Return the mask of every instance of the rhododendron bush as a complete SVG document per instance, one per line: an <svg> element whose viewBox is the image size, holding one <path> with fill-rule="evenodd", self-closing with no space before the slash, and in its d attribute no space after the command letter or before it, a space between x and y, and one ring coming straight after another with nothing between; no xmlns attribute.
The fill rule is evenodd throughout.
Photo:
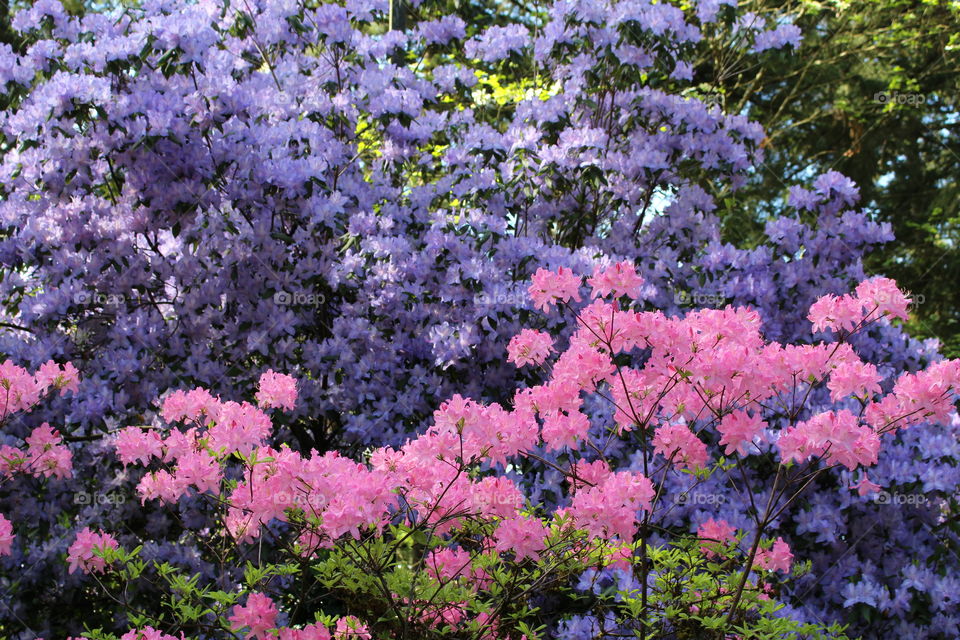
<svg viewBox="0 0 960 640"><path fill-rule="evenodd" d="M573 637L612 635L767 638L843 637L841 628L804 624L787 615L792 580L810 569L776 530L779 517L819 477L845 467L859 482L839 490L861 498L880 489L867 476L883 454L883 439L921 423L948 424L955 415L960 361L944 361L899 377L885 394L876 368L862 361L849 340L867 327L906 317L909 299L888 279L865 280L850 295L821 297L809 310L809 321L832 334L829 340L803 346L766 341L758 313L746 307L703 310L674 317L644 307L637 271L626 262L595 270L580 304L583 279L565 270L535 272L528 293L545 314L573 304L577 326L560 348L549 333L523 330L508 342L509 359L543 371L542 382L519 388L507 406L453 396L436 411L430 428L400 446L373 449L360 461L333 452L305 454L271 444L271 409L291 410L297 401L297 381L270 370L260 377L255 404L223 400L201 388L173 391L162 400L162 426L126 426L111 436L111 447L130 475L142 505L195 500L211 517L211 527L189 533L191 547L219 566L212 581L143 555L143 541L121 531L80 530L67 551L68 570L82 572L117 605L117 622L133 627L123 638L183 636L269 638L506 638ZM670 523L677 498L667 478L686 480L685 494L718 475L749 497L750 508L739 514L721 505L693 531ZM13 411L29 409L49 382L64 390L77 386L72 367L47 366L34 376L7 364ZM555 507L532 501L530 483L516 472L531 464L546 464L563 476L563 497ZM596 424L582 411L590 398L610 404L612 419ZM631 447L635 453L625 466L606 454L614 441ZM830 390L833 408L813 408L807 400L817 387ZM30 448L55 449L50 429L27 440ZM586 597L605 573L618 585ZM106 638L115 630L86 625L87 637ZM158 593L166 606L158 608L142 596ZM268 562L257 551L265 542L274 550Z"/></svg>
<svg viewBox="0 0 960 640"><path fill-rule="evenodd" d="M476 25L448 3L406 2L407 28L395 30L385 1L310 2L153 0L77 18L55 0L37 0L16 13L17 47L0 46L0 348L15 394L4 422L0 515L0 635L53 638L95 629L138 637L245 635L429 634L474 623L474 633L580 638L643 621L684 633L726 620L733 626L850 622L857 633L925 637L956 628L959 548L951 527L960 456L946 398L951 366L899 329L907 301L887 280L865 280L860 256L892 236L857 207L857 187L835 171L790 187L763 236L740 248L721 242L717 211L736 206L736 189L762 168L764 131L745 114L722 112L690 64L705 33L722 34L724 56L756 69L770 56L791 55L801 36L786 14L755 14L733 2L561 1L545 5L533 24L503 15ZM790 553L812 565L782 581ZM738 581L736 567L751 558L758 571Z"/></svg>

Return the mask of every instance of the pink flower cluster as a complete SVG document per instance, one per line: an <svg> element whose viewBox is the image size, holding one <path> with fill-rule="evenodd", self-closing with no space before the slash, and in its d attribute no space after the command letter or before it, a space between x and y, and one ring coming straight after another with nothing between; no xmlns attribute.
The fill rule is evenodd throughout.
<svg viewBox="0 0 960 640"><path fill-rule="evenodd" d="M256 397L258 404L261 408L281 408L291 412L294 408L297 396L296 380L289 375L277 373L272 370L269 370L260 376L259 387Z"/></svg>
<svg viewBox="0 0 960 640"><path fill-rule="evenodd" d="M877 277L861 282L854 294L839 296L828 295L820 298L811 306L808 317L815 331L830 329L837 331L851 332L862 323L876 320L883 316L907 320L910 299L898 289L895 282L889 278Z"/></svg>
<svg viewBox="0 0 960 640"><path fill-rule="evenodd" d="M754 567L769 571L777 571L789 573L792 565L793 555L788 544L780 536L773 544L771 549L758 549L754 562Z"/></svg>
<svg viewBox="0 0 960 640"><path fill-rule="evenodd" d="M818 414L783 431L777 443L783 460L788 461L804 462L813 456L824 456L829 462L843 465L852 470L860 465L869 466L877 463L880 444L880 440L876 431L868 425L861 424L856 416L848 410L844 409L838 412L830 411Z"/></svg>
<svg viewBox="0 0 960 640"><path fill-rule="evenodd" d="M275 638L279 640L348 640L362 640L371 638L367 627L352 615L338 619L333 636L326 627L320 624L310 624L301 629L285 627L278 628L276 623L279 611L272 599L262 593L254 592L249 595L245 605L238 605L234 607L232 615L228 619L234 630L246 630L245 639L250 640L265 640Z"/></svg>
<svg viewBox="0 0 960 640"><path fill-rule="evenodd" d="M75 540L68 550L69 573L73 573L79 568L83 573L98 572L103 573L106 568L106 560L98 555L106 549L118 549L118 543L111 535L101 532L95 533L88 526L78 533Z"/></svg>
<svg viewBox="0 0 960 640"><path fill-rule="evenodd" d="M924 420L948 420L960 379L960 362L946 361L898 378L891 393L883 396L877 367L862 362L848 342L794 346L767 342L762 335L760 315L749 309L706 309L677 317L625 308L605 297L639 297L642 280L628 262L592 274L593 300L582 309L566 349L558 355L542 383L516 391L511 407L453 396L436 410L430 428L401 446L375 449L364 463L331 452L302 454L285 447L265 446L272 428L264 408L294 409L297 381L269 370L261 376L256 405L219 400L203 389L171 392L162 405L163 419L183 426L168 430L132 426L119 431L113 444L122 463L153 466L137 487L142 498L174 502L190 490L219 495L226 505L225 528L239 544L254 541L271 521L291 523L298 551L306 557L345 539L360 540L400 521L432 525L432 535L442 538L469 524L487 526L476 547L523 562L543 560L553 535L587 535L588 545L609 546L626 559L642 518L650 515L657 491L651 478L637 472L612 469L605 460L583 461L581 449L600 453L585 406L585 395L597 393L615 404L609 434L632 431L649 442L660 470L698 470L711 466L707 443L718 443L726 456L743 456L776 448L783 463L817 459L853 470L877 464L881 434ZM566 450L556 468L570 479L570 505L543 518L530 514L523 491L502 470L519 458L537 458L544 451ZM855 295L816 301L810 316L849 332L877 318L902 317L907 299L880 278L860 286ZM361 622L342 617L335 628L277 629L278 608L267 595L256 593L235 608L229 621L249 639L304 640L371 637ZM471 551L444 547L427 556L430 573L480 590L491 578L473 565ZM563 269L554 272L539 269L529 290L538 308L578 298L582 279ZM842 406L776 429L774 406L796 416L794 401L822 384L835 402L852 404L851 395L863 402L862 416ZM544 363L554 349L550 334L525 329L509 343L509 360L518 366ZM105 565L92 549L117 544L109 537L84 530L71 548L71 570L102 571ZM704 552L712 558L737 539L737 531L726 521L709 519L696 531ZM781 538L756 553L757 570L789 572L793 557L788 545ZM425 619L455 625L465 613L452 605L423 611ZM624 366L619 355L642 349L646 356L639 367ZM29 445L50 448L52 432L43 431ZM236 482L222 483L230 464ZM871 489L865 473L857 489ZM0 552L6 538L0 521Z"/></svg>
<svg viewBox="0 0 960 640"><path fill-rule="evenodd" d="M662 425L656 429L652 442L655 452L679 466L691 469L702 468L706 465L708 457L706 446L686 425L675 423Z"/></svg>
<svg viewBox="0 0 960 640"><path fill-rule="evenodd" d="M0 513L0 555L11 555L11 549L13 541L15 537L13 533L12 523L4 516Z"/></svg>
<svg viewBox="0 0 960 640"><path fill-rule="evenodd" d="M138 489L142 501L157 498L171 503L192 488L199 492L219 493L222 476L222 462L231 454L249 455L264 444L272 432L272 424L269 417L259 408L248 403L222 402L203 389L198 388L188 392L176 391L168 396L162 406L162 416L169 422L186 421L193 424L185 431L173 429L164 438L158 430L132 426L120 430L113 441L114 448L123 465L136 464L147 466L155 459L172 467L149 472L141 479ZM275 393L277 385L287 390L279 395L271 395L269 402L291 402L289 377L271 373L267 387Z"/></svg>
<svg viewBox="0 0 960 640"><path fill-rule="evenodd" d="M728 543L736 541L736 529L724 520L716 520L710 518L698 527L697 534L698 538L707 543L701 547L701 551L705 553L708 557L715 557Z"/></svg>
<svg viewBox="0 0 960 640"><path fill-rule="evenodd" d="M551 304L555 304L559 301L566 302L572 299L576 301L580 301L579 290L582 283L581 277L574 275L570 269L561 267L555 272L541 268L536 271L532 277L532 283L528 290L536 307L543 311L547 311Z"/></svg>
<svg viewBox="0 0 960 640"><path fill-rule="evenodd" d="M535 561L539 560L539 554L545 547L545 542L548 532L547 528L540 519L525 517L512 517L501 522L493 537L496 550L500 552L512 552L517 562L526 558L531 558Z"/></svg>
<svg viewBox="0 0 960 640"><path fill-rule="evenodd" d="M67 391L77 391L79 387L79 373L71 363L60 365L51 360L44 364L32 375L24 369L13 364L9 359L0 364L0 420L4 419L12 413L20 411L28 411L35 406L46 392L51 389L59 390L63 395Z"/></svg>
<svg viewBox="0 0 960 640"><path fill-rule="evenodd" d="M524 329L510 340L507 347L508 361L519 367L529 364L536 365L542 364L553 350L553 338L547 333L529 329Z"/></svg>
<svg viewBox="0 0 960 640"><path fill-rule="evenodd" d="M637 529L637 513L642 510L649 510L655 493L652 482L641 473L622 471L609 473L593 486L579 489L574 494L569 508L564 512L571 516L576 527L587 531L591 537L604 538L618 537L623 541L631 541Z"/></svg>
<svg viewBox="0 0 960 640"><path fill-rule="evenodd" d="M25 369L17 366L8 359L0 364L0 424L14 412L29 412L49 390L59 390L62 395L69 391L76 392L79 387L79 373L71 363L60 365L51 360L44 364L32 375ZM20 472L36 477L55 477L61 479L71 477L73 470L72 454L59 432L46 423L34 428L22 446L0 445L0 478L8 478ZM12 523L0 514L0 555L10 555L14 537Z"/></svg>
<svg viewBox="0 0 960 640"><path fill-rule="evenodd" d="M49 477L66 478L72 476L72 454L57 430L45 423L35 428L25 440L26 450L8 445L0 446L0 476L10 476L16 473L26 473L36 477Z"/></svg>
<svg viewBox="0 0 960 640"><path fill-rule="evenodd" d="M634 265L627 260L616 264L609 268L596 267L592 277L586 281L593 288L593 297L604 297L611 296L616 297L627 296L635 300L640 298L641 290L644 280L637 273Z"/></svg>
<svg viewBox="0 0 960 640"><path fill-rule="evenodd" d="M123 635L120 640L184 640L185 637L182 631L180 638L167 634L148 626L138 630L132 630Z"/></svg>

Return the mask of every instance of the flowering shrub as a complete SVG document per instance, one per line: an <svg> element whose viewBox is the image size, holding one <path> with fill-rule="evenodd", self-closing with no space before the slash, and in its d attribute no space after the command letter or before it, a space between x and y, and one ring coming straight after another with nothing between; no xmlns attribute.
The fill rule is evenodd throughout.
<svg viewBox="0 0 960 640"><path fill-rule="evenodd" d="M90 472L32 489L30 473L12 477L0 511L35 526L12 543L4 575L29 566L0 597L2 632L80 630L61 613L67 602L109 625L115 611L61 561L80 530L109 531L113 522L127 522L145 557L228 583L196 532L211 528L213 515L194 493L166 506L185 487L216 489L220 449L247 457L259 445L325 453L394 445L426 427L440 402L458 392L486 403L509 403L517 379L535 385L537 366L569 340L574 321L569 312L535 315L585 274L599 266L597 292L638 295L669 316L699 308L750 305L762 318L766 337L785 343L812 343L806 310L822 293L843 294L863 276L860 255L891 235L855 207L857 187L835 172L792 187L781 218L770 220L763 240L746 250L721 243L715 211L758 166L764 131L741 114L726 114L706 102L687 62L704 29L728 33L731 53L762 63L761 53L797 42L785 16L752 16L722 2L556 2L536 27L502 23L482 30L430 2L418 4L410 30L386 32L388 3L148 2L108 15L70 16L57 2L43 0L20 11L13 23L23 42L17 51L0 44L0 81L8 107L0 117L0 295L4 299L0 352L28 367L54 359L76 363L86 379L74 402L52 399L23 422L6 424L9 446L19 447L44 420L77 441L73 464ZM819 475L779 518L787 540L813 560L818 570L797 581L798 617L836 619L857 603L918 638L920 626L949 628L956 609L949 577L957 566L936 509L884 510L839 490L854 485L940 498L952 492L958 476L954 435L921 426L886 436L888 454L872 478ZM178 418L157 414L151 403L168 388L208 389L211 398L251 387L267 369L295 374L301 403L272 430L253 405L209 405L244 427L242 435L227 425L206 436L216 451L180 457L160 442L155 428ZM857 384L887 392L896 373L922 367L937 356L889 324L871 323L849 337L861 356L808 395L808 405L823 414ZM589 397L580 412L557 410L543 418L548 449L515 468L532 479L531 499L553 508L568 498L556 461L588 431L593 438L610 408ZM141 422L151 428L125 432L119 454L128 467L164 458L176 467L150 470L137 497L125 494L127 475L102 435ZM693 469L717 454L672 423L649 440L661 452L683 446L680 462ZM755 414L732 413L721 420L724 454L749 453L748 436L767 428ZM746 495L710 476L698 486L742 516ZM821 423L797 424L797 458L818 452ZM669 511L670 525L692 530L704 520L696 502ZM290 390L267 384L257 399L261 409L290 408ZM636 465L635 448L613 440L605 454L617 469ZM562 366L574 369L597 356L583 347ZM537 295L528 301L525 284L542 262ZM886 554L882 541L900 540L910 553ZM642 273L644 285L625 268L606 269L626 259ZM529 531L514 522L502 534L524 540ZM751 461L744 474L761 476L771 470ZM839 456L863 456L852 438ZM664 486L681 496L679 480L669 475ZM140 605L156 603L145 588Z"/></svg>
<svg viewBox="0 0 960 640"><path fill-rule="evenodd" d="M757 312L746 308L695 311L676 318L642 308L635 269L623 263L593 272L592 301L576 310L577 326L555 357L539 360L547 375L542 383L517 389L510 407L453 396L435 412L433 426L401 446L376 448L360 463L333 452L304 454L268 444L272 424L265 408L297 402L296 380L270 370L259 379L258 406L221 400L202 388L171 393L162 404L165 428L124 427L111 442L122 463L144 468L137 489L141 502L198 500L215 525L193 533L197 549L220 567L216 580L199 579L166 562L142 559L143 544L128 548L109 532L80 531L69 550L70 570L81 569L119 605L131 630L122 638L165 637L158 629L203 637L290 638L532 638L636 634L640 637L767 638L844 637L841 629L791 619L789 585L811 568L776 531L778 518L818 478L843 467L860 475L859 495L877 490L865 477L882 455L881 437L925 423L948 423L955 414L960 361L944 361L898 377L889 393L876 388L876 372L861 361L849 340L867 327L905 317L909 301L889 279L870 279L842 298L821 297L810 309L810 320L834 334L830 341L800 346L766 341ZM738 515L723 506L693 532L670 524L676 499L667 478L690 480L686 493L718 475L735 484L753 506L739 527L723 518ZM547 312L578 299L582 280L565 272L538 271L529 292ZM530 484L510 470L531 464L548 464L564 477L562 505L551 507L530 500ZM595 425L582 410L590 397L610 404L613 419ZM604 454L614 442L627 443L637 454L628 468ZM830 411L810 406L807 399L817 387L839 396ZM144 607L140 596L160 584L166 608ZM278 552L273 563L244 553L266 541ZM750 478L747 464L757 458L776 472ZM116 638L107 630L88 629L87 638ZM543 338L520 332L519 342Z"/></svg>

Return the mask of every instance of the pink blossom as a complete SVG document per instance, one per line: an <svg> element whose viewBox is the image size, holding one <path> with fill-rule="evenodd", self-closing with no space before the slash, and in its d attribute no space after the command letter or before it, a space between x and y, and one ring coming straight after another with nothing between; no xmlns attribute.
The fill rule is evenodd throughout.
<svg viewBox="0 0 960 640"><path fill-rule="evenodd" d="M259 382L259 389L256 395L256 399L260 408L282 408L289 411L294 409L297 396L296 380L289 375L277 373L271 369L261 375Z"/></svg>
<svg viewBox="0 0 960 640"><path fill-rule="evenodd" d="M686 425L673 423L662 425L656 429L652 442L654 446L654 451L668 459L672 459L673 463L688 469L705 468L708 458L706 446Z"/></svg>
<svg viewBox="0 0 960 640"><path fill-rule="evenodd" d="M169 423L177 422L183 420L191 421L198 420L203 415L210 417L216 414L220 402L206 390L198 387L188 392L177 390L172 393L164 400L161 413L164 420Z"/></svg>
<svg viewBox="0 0 960 640"><path fill-rule="evenodd" d="M711 518L698 527L697 534L698 538L711 544L701 546L701 551L705 553L709 558L718 555L718 550L722 548L728 543L736 540L736 529L725 520L715 520Z"/></svg>
<svg viewBox="0 0 960 640"><path fill-rule="evenodd" d="M551 352L553 345L553 339L548 333L529 329L524 329L518 334L512 337L507 347L508 355L508 362L514 363L518 368L528 364L538 365L544 362Z"/></svg>
<svg viewBox="0 0 960 640"><path fill-rule="evenodd" d="M730 456L735 451L742 456L747 454L747 447L768 425L756 414L751 414L745 411L736 411L723 417L717 427L722 436L719 444L725 447L725 453Z"/></svg>
<svg viewBox="0 0 960 640"><path fill-rule="evenodd" d="M132 630L123 635L120 640L183 640L184 636L182 631L180 638L162 633L162 632L151 627L148 626L138 630Z"/></svg>
<svg viewBox="0 0 960 640"><path fill-rule="evenodd" d="M579 289L582 283L581 277L574 275L570 269L560 267L556 272L550 271L540 267L532 277L532 283L528 290L536 307L543 311L547 311L550 305L558 301L565 302L571 299L579 301Z"/></svg>
<svg viewBox="0 0 960 640"><path fill-rule="evenodd" d="M31 435L25 439L28 446L26 458L27 465L31 473L36 476L66 478L72 476L72 455L68 447L62 444L62 439L58 431L53 428L48 423L44 423L32 431Z"/></svg>
<svg viewBox="0 0 960 640"><path fill-rule="evenodd" d="M72 363L68 362L63 365L59 365L52 360L40 366L35 375L36 383L44 390L50 387L60 390L62 396L67 391L77 392L79 389L79 382L80 378L79 373Z"/></svg>
<svg viewBox="0 0 960 640"><path fill-rule="evenodd" d="M463 586L475 590L487 589L492 581L491 577L482 568L478 568L473 565L473 558L468 551L461 549L452 549L448 547L441 547L433 551L427 560L427 570L438 581L446 582L461 578Z"/></svg>
<svg viewBox="0 0 960 640"><path fill-rule="evenodd" d="M36 381L35 377L31 375L24 369L13 364L9 359L0 364L0 419L14 412L21 411L29 411L39 400L45 388Z"/></svg>
<svg viewBox="0 0 960 640"><path fill-rule="evenodd" d="M178 483L190 484L196 487L198 492L209 491L214 494L219 494L221 475L220 464L206 452L190 452L180 457L176 468L175 477Z"/></svg>
<svg viewBox="0 0 960 640"><path fill-rule="evenodd" d="M11 551L12 543L15 537L13 530L12 523L4 516L0 513L0 555L11 555Z"/></svg>
<svg viewBox="0 0 960 640"><path fill-rule="evenodd" d="M908 308L911 301L897 286L894 280L883 277L875 277L862 281L856 288L856 297L866 308L868 313L875 312L885 316L900 318L904 320L908 320Z"/></svg>
<svg viewBox="0 0 960 640"><path fill-rule="evenodd" d="M836 402L851 395L862 397L881 392L880 384L881 378L875 365L858 361L856 362L842 362L836 365L831 372L827 385L831 393L831 400Z"/></svg>
<svg viewBox="0 0 960 640"><path fill-rule="evenodd" d="M75 540L68 550L69 572L73 573L79 568L83 573L98 572L103 573L106 568L106 562L104 558L98 556L97 553L102 553L106 548L115 549L120 548L117 542L111 535L101 532L96 534L88 527L78 532Z"/></svg>
<svg viewBox="0 0 960 640"><path fill-rule="evenodd" d="M523 517L519 516L502 521L494 533L495 547L498 552L512 552L517 562L529 557L537 562L540 558L539 554L545 547L545 541L548 531L540 519Z"/></svg>
<svg viewBox="0 0 960 640"><path fill-rule="evenodd" d="M279 630L279 640L331 640L331 636L329 630L323 625L317 623L305 626L303 629L283 628Z"/></svg>
<svg viewBox="0 0 960 640"><path fill-rule="evenodd" d="M564 447L577 448L579 441L587 438L590 426L589 418L580 411L567 412L549 412L544 416L542 434L543 440L549 450L558 450Z"/></svg>
<svg viewBox="0 0 960 640"><path fill-rule="evenodd" d="M573 464L571 471L571 484L574 491L585 485L594 486L601 483L613 473L608 464L604 459L601 459L590 462L579 461Z"/></svg>
<svg viewBox="0 0 960 640"><path fill-rule="evenodd" d="M142 505L147 499L160 499L165 502L171 503L176 502L186 490L189 483L184 482L165 470L159 470L144 475L138 484L137 491L140 496Z"/></svg>
<svg viewBox="0 0 960 640"><path fill-rule="evenodd" d="M220 404L212 418L215 423L208 431L209 443L211 447L217 454L238 452L243 455L248 455L257 447L265 443L272 432L273 427L270 418L260 409L246 402L240 403L230 401Z"/></svg>
<svg viewBox="0 0 960 640"><path fill-rule="evenodd" d="M121 430L117 435L114 441L114 448L118 457L125 466L129 464L138 463L142 465L147 465L152 457L160 457L162 453L162 441L158 433L152 430L144 431L141 427L130 426Z"/></svg>
<svg viewBox="0 0 960 640"><path fill-rule="evenodd" d="M652 482L641 474L633 472L617 472L609 475L598 484L592 487L579 489L574 495L567 513L571 515L577 527L586 530L591 536L606 538L617 536L622 540L631 540L636 531L637 511L649 509L654 493Z"/></svg>
<svg viewBox="0 0 960 640"><path fill-rule="evenodd" d="M263 640L269 637L268 631L276 627L277 608L271 599L262 593L254 592L249 595L245 606L238 605L234 607L233 613L228 619L234 630L247 629L246 639L255 638L259 640Z"/></svg>
<svg viewBox="0 0 960 640"><path fill-rule="evenodd" d="M863 319L863 310L861 302L851 296L844 296L838 297L829 294L819 298L811 305L808 316L813 326L813 331L820 331L825 329L852 331Z"/></svg>
<svg viewBox="0 0 960 640"><path fill-rule="evenodd" d="M346 616L338 620L335 630L334 636L334 640L371 640L372 636L369 632L367 626L354 616Z"/></svg>
<svg viewBox="0 0 960 640"><path fill-rule="evenodd" d="M842 464L852 471L859 465L869 466L877 463L880 441L875 431L868 426L859 424L857 417L847 409L836 412L831 411L818 414L783 431L777 443L784 461L793 460L801 463L813 456L826 455L828 461L835 464Z"/></svg>
<svg viewBox="0 0 960 640"><path fill-rule="evenodd" d="M881 488L881 486L869 480L867 473L863 472L859 480L848 488L852 489L856 489L859 495L863 496L879 492Z"/></svg>
<svg viewBox="0 0 960 640"><path fill-rule="evenodd" d="M756 552L754 567L770 571L780 571L785 573L789 573L793 559L793 555L788 544L784 541L782 537L778 537L770 550L761 549Z"/></svg>
<svg viewBox="0 0 960 640"><path fill-rule="evenodd" d="M607 378L615 372L616 368L609 355L582 341L577 341L559 356L553 367L553 380L571 382L580 389L591 392L595 389L598 382Z"/></svg>
<svg viewBox="0 0 960 640"><path fill-rule="evenodd" d="M587 280L588 284L593 288L593 297L604 297L612 294L617 297L626 295L633 299L639 299L641 288L644 282L643 278L637 274L635 267L630 261L622 261L608 268L596 267L592 277Z"/></svg>

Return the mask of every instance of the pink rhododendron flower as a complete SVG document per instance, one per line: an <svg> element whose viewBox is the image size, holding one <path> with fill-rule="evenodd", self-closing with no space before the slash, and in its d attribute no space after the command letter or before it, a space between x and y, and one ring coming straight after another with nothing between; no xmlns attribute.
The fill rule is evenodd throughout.
<svg viewBox="0 0 960 640"><path fill-rule="evenodd" d="M873 312L875 308L877 313L906 320L908 320L908 308L911 301L897 286L894 280L883 277L875 277L863 281L857 285L855 293L857 298L865 307L868 313Z"/></svg>
<svg viewBox="0 0 960 640"><path fill-rule="evenodd" d="M142 465L147 465L152 457L160 457L162 453L162 441L160 436L156 431L150 430L144 431L141 427L130 426L121 430L114 439L114 448L118 457L125 466L129 464L138 463Z"/></svg>
<svg viewBox="0 0 960 640"><path fill-rule="evenodd" d="M564 447L577 448L579 442L587 437L590 426L589 418L580 411L565 412L560 411L548 413L544 416L542 434L543 440L549 450L558 450Z"/></svg>
<svg viewBox="0 0 960 640"><path fill-rule="evenodd" d="M875 365L861 362L841 362L834 367L830 374L827 386L831 393L831 400L837 402L851 395L862 397L881 392L879 383L882 378L879 374Z"/></svg>
<svg viewBox="0 0 960 640"><path fill-rule="evenodd" d="M863 310L861 302L851 296L840 296L826 295L816 300L810 307L808 318L812 324L813 331L821 331L826 329L852 331L863 319Z"/></svg>
<svg viewBox="0 0 960 640"><path fill-rule="evenodd" d="M596 388L596 384L612 375L616 369L609 355L582 341L577 341L559 356L553 367L553 376L555 380L560 381L572 382L577 388L591 392Z"/></svg>
<svg viewBox="0 0 960 640"><path fill-rule="evenodd" d="M784 541L782 537L778 537L770 550L759 549L755 557L754 567L771 571L780 571L785 573L789 573L793 559L793 555L788 544Z"/></svg>
<svg viewBox="0 0 960 640"><path fill-rule="evenodd" d="M103 573L107 567L105 559L95 554L108 548L113 549L120 548L117 542L111 535L101 532L96 534L88 527L78 532L75 540L68 550L69 572L74 573L78 568L84 573L96 572Z"/></svg>
<svg viewBox="0 0 960 640"><path fill-rule="evenodd" d="M273 427L269 416L257 407L248 403L224 402L217 407L213 425L207 433L210 446L217 453L223 452L227 454L237 452L243 455L249 455L255 448L264 444L272 432Z"/></svg>
<svg viewBox="0 0 960 640"><path fill-rule="evenodd" d="M182 420L192 421L197 420L204 414L209 418L216 414L220 402L206 390L199 387L187 392L180 390L176 390L166 397L163 403L161 413L164 420L169 423L178 422Z"/></svg>
<svg viewBox="0 0 960 640"><path fill-rule="evenodd" d="M261 375L259 382L259 389L255 396L259 406L263 408L280 408L290 411L294 409L297 396L296 380L289 375L277 373L271 369Z"/></svg>
<svg viewBox="0 0 960 640"><path fill-rule="evenodd" d="M33 475L38 476L65 478L72 476L72 455L68 448L62 444L62 439L58 431L45 423L33 430L31 434L25 440L28 446L26 460L28 468Z"/></svg>
<svg viewBox="0 0 960 640"><path fill-rule="evenodd" d="M881 486L869 480L867 473L864 472L858 481L849 487L851 489L856 489L859 495L863 496L879 492L881 488Z"/></svg>
<svg viewBox="0 0 960 640"><path fill-rule="evenodd" d="M793 460L801 463L813 456L826 455L829 463L842 464L852 471L859 465L869 466L876 464L880 445L879 437L871 427L859 424L857 417L847 409L836 412L831 411L818 414L783 431L777 442L783 461Z"/></svg>
<svg viewBox="0 0 960 640"><path fill-rule="evenodd" d="M209 491L215 494L219 493L221 477L221 471L220 464L205 451L191 452L180 457L177 466L174 476L179 483L194 485L199 493Z"/></svg>
<svg viewBox="0 0 960 640"><path fill-rule="evenodd" d="M631 540L636 530L637 511L649 509L652 500L655 495L652 482L642 474L624 471L609 474L596 486L578 489L571 500L571 506L565 511L572 516L576 526L589 532L591 536L605 538L617 536L622 540Z"/></svg>
<svg viewBox="0 0 960 640"><path fill-rule="evenodd" d="M120 640L184 640L184 635L182 631L179 638L167 634L148 626L138 630L132 630L123 635Z"/></svg>
<svg viewBox="0 0 960 640"><path fill-rule="evenodd" d="M261 593L255 592L249 595L245 606L238 605L234 607L233 613L228 619L234 630L248 629L246 639L255 638L259 640L264 640L269 637L268 631L275 628L278 611L271 598Z"/></svg>
<svg viewBox="0 0 960 640"><path fill-rule="evenodd" d="M571 470L571 488L575 491L583 486L594 486L600 484L613 473L608 464L605 460L600 459L590 462L578 461L573 464Z"/></svg>
<svg viewBox="0 0 960 640"><path fill-rule="evenodd" d="M279 640L331 640L331 636L329 630L324 626L320 624L309 624L302 629L283 628L279 630Z"/></svg>
<svg viewBox="0 0 960 640"><path fill-rule="evenodd" d="M667 459L672 459L673 463L689 469L702 468L706 466L708 455L706 446L685 424L666 424L657 428L652 441L655 453L659 453Z"/></svg>
<svg viewBox="0 0 960 640"><path fill-rule="evenodd" d="M13 530L12 523L4 516L0 513L0 555L11 555L11 551L12 543L15 537Z"/></svg>
<svg viewBox="0 0 960 640"><path fill-rule="evenodd" d="M367 626L354 616L346 616L338 620L333 638L336 640L371 640L372 636L369 632Z"/></svg>
<svg viewBox="0 0 960 640"><path fill-rule="evenodd" d="M709 544L701 546L701 550L709 557L718 556L718 549L722 548L729 542L736 540L736 529L724 520L715 520L712 517L698 527L697 536Z"/></svg>
<svg viewBox="0 0 960 640"><path fill-rule="evenodd" d="M553 349L553 338L547 333L529 329L524 329L518 334L512 337L507 347L508 355L508 361L519 367L529 364L538 365L544 362Z"/></svg>
<svg viewBox="0 0 960 640"><path fill-rule="evenodd" d="M517 562L529 557L535 561L540 559L539 553L545 548L545 541L548 530L541 520L537 518L515 517L501 522L494 533L495 549L500 552L513 552Z"/></svg>
<svg viewBox="0 0 960 640"><path fill-rule="evenodd" d="M62 396L67 391L77 392L79 389L79 382L80 378L79 373L72 363L68 362L63 365L59 365L51 360L46 363L39 368L35 375L36 382L43 391L50 387L60 390Z"/></svg>
<svg viewBox="0 0 960 640"><path fill-rule="evenodd" d="M532 283L528 290L537 308L543 311L547 311L551 305L559 301L564 302L571 300L580 301L579 290L582 283L581 277L574 275L570 269L561 267L555 272L540 268L532 277Z"/></svg>
<svg viewBox="0 0 960 640"><path fill-rule="evenodd" d="M150 499L159 499L168 503L176 502L185 491L189 483L175 477L169 472L165 470L160 470L145 474L138 483L137 491L141 498L141 504Z"/></svg>
<svg viewBox="0 0 960 640"><path fill-rule="evenodd" d="M604 297L612 295L618 297L626 295L633 299L639 299L644 279L637 274L634 264L628 261L622 261L608 268L596 267L592 277L586 281L593 289L593 297Z"/></svg>
<svg viewBox="0 0 960 640"><path fill-rule="evenodd" d="M748 446L768 425L756 414L751 414L745 411L736 411L723 417L717 427L722 436L719 444L725 447L725 453L730 456L735 451L741 456L746 455Z"/></svg>
<svg viewBox="0 0 960 640"><path fill-rule="evenodd" d="M452 549L448 547L442 547L432 551L426 562L428 572L436 579L442 581L449 581L459 578L465 587L476 590L485 589L490 585L492 579L484 570L473 566L473 558L468 551L461 549Z"/></svg>

